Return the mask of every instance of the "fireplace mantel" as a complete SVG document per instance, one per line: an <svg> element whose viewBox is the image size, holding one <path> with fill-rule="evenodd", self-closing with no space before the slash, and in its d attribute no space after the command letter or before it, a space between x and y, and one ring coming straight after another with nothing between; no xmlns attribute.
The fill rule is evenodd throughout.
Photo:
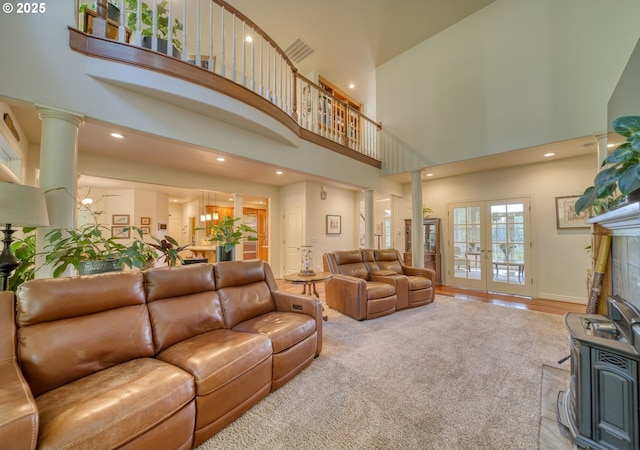
<svg viewBox="0 0 640 450"><path fill-rule="evenodd" d="M586 223L599 225L611 231L612 236L640 236L640 202L635 202L592 218Z"/></svg>

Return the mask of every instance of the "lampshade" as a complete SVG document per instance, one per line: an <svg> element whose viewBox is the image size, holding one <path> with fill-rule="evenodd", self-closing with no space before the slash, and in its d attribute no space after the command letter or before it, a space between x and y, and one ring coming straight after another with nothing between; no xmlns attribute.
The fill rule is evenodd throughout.
<svg viewBox="0 0 640 450"><path fill-rule="evenodd" d="M10 183L0 183L0 225L5 225L9 224L20 227L28 227L49 226L49 221L44 194L40 189L34 187Z"/></svg>

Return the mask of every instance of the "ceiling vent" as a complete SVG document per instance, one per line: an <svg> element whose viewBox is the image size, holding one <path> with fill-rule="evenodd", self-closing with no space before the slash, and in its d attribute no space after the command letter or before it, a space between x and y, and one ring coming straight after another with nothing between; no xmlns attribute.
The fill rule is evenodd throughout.
<svg viewBox="0 0 640 450"><path fill-rule="evenodd" d="M299 63L308 56L314 51L308 44L298 37L294 42L293 42L286 48L285 53L289 59L295 63Z"/></svg>

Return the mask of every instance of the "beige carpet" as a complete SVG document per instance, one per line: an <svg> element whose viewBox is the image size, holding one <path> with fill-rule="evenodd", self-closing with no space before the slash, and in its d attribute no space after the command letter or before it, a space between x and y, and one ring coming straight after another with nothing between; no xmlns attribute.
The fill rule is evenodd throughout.
<svg viewBox="0 0 640 450"><path fill-rule="evenodd" d="M556 362L568 353L567 335L560 316L438 296L434 304L399 312L383 318L359 322L327 308L323 352L309 367L279 390L270 394L243 416L202 445L202 449L537 449L541 416L540 403L543 365L558 367Z"/></svg>

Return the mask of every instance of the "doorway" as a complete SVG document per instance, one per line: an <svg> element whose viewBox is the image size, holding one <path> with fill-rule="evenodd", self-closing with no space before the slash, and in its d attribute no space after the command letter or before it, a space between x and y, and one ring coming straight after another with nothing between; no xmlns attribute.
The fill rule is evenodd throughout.
<svg viewBox="0 0 640 450"><path fill-rule="evenodd" d="M528 198L513 199L453 204L449 205L449 224L448 259L447 270L449 286L526 296L531 296L532 288L531 263L530 214L530 202Z"/></svg>

